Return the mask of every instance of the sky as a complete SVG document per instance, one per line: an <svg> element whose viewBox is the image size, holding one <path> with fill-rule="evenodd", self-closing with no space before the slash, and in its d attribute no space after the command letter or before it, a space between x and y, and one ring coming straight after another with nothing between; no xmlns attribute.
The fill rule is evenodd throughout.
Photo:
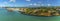
<svg viewBox="0 0 60 21"><path fill-rule="evenodd" d="M30 6L60 6L60 0L0 0L0 7L7 6L15 7L19 7Z"/></svg>

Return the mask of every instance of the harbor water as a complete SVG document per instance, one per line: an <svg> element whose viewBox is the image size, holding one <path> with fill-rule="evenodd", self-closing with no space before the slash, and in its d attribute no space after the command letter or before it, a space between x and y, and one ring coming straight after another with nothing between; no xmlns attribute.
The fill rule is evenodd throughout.
<svg viewBox="0 0 60 21"><path fill-rule="evenodd" d="M60 21L60 16L48 17L42 17L32 16L24 15L17 11L10 12L8 11L4 8L0 8L0 21Z"/></svg>

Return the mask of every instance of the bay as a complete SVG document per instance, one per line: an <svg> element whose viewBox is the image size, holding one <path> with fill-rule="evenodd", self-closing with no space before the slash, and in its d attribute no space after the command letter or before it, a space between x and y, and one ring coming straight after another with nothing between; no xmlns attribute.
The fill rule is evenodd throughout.
<svg viewBox="0 0 60 21"><path fill-rule="evenodd" d="M0 8L0 21L60 21L60 16L48 17L42 17L32 16L24 15L17 11L10 12L8 11L4 8Z"/></svg>

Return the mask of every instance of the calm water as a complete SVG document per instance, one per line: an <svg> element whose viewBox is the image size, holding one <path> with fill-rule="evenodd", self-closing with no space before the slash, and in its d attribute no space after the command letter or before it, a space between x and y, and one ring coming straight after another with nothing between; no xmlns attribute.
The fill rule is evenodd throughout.
<svg viewBox="0 0 60 21"><path fill-rule="evenodd" d="M0 21L60 21L60 16L52 17L41 17L31 16L23 15L20 13L16 11L12 12L8 12L5 8L0 8Z"/></svg>

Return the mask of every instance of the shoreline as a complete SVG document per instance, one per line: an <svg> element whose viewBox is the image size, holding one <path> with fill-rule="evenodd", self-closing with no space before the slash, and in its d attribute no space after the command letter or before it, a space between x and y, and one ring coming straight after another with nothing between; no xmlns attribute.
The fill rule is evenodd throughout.
<svg viewBox="0 0 60 21"><path fill-rule="evenodd" d="M16 11L14 10L19 11L26 13L27 14L35 15L42 16L40 15L45 16L59 16L60 15L57 10L59 10L59 8L9 8L6 10L12 9L9 11ZM41 11L42 9L42 13ZM51 14L52 12L53 14ZM30 13L30 11L31 11L31 12ZM44 11L45 11L45 12L44 13ZM56 13L54 13L54 12L55 12Z"/></svg>

